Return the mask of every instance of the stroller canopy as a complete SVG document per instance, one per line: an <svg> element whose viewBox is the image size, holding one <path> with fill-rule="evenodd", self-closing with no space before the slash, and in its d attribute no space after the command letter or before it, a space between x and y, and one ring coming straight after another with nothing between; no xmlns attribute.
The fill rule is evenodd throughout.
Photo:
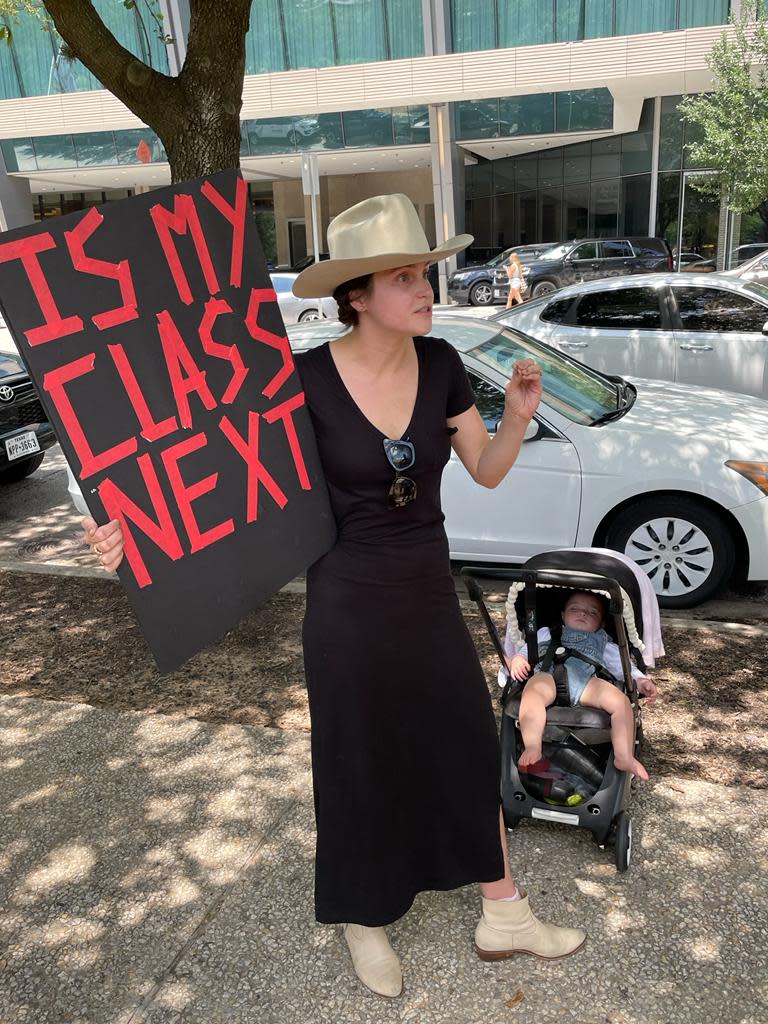
<svg viewBox="0 0 768 1024"><path fill-rule="evenodd" d="M630 645L642 654L645 649L643 638L644 629L642 596L639 583L634 571L626 562L602 551L567 549L541 553L531 557L522 568L550 572L577 573L607 578L615 581L621 588L623 603L622 615ZM537 602L537 619L542 626L559 620L563 604L563 590L574 589L573 585L564 580L562 588L553 584L537 584L537 589L543 588ZM509 626L516 620L522 634L524 630L525 616L523 594L525 584L521 582L511 584L507 606L507 617ZM617 640L610 618L604 628ZM596 580L593 590L609 597Z"/></svg>

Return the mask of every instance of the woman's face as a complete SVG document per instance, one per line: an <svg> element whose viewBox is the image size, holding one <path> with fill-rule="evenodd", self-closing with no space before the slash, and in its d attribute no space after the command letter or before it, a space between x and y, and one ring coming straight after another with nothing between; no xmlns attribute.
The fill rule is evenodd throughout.
<svg viewBox="0 0 768 1024"><path fill-rule="evenodd" d="M365 320L383 329L410 336L426 334L430 329L432 324L433 289L426 276L429 264L419 263L375 273L368 291L358 298L352 300L352 305Z"/></svg>

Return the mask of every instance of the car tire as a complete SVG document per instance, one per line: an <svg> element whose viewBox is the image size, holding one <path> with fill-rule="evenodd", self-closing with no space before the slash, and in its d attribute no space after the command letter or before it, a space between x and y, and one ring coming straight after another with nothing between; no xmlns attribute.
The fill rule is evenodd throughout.
<svg viewBox="0 0 768 1024"><path fill-rule="evenodd" d="M43 452L31 457L11 464L5 469L0 472L0 483L4 484L17 482L25 478L33 473L39 468L43 461L45 453Z"/></svg>
<svg viewBox="0 0 768 1024"><path fill-rule="evenodd" d="M718 514L694 499L676 496L659 497L639 500L622 510L609 524L604 545L621 552L636 561L652 579L660 607L685 608L696 606L713 595L732 574L735 562L735 546L732 534Z"/></svg>
<svg viewBox="0 0 768 1024"><path fill-rule="evenodd" d="M298 318L298 322L304 322L317 321L321 319L321 316L319 310L313 309L308 309L301 313Z"/></svg>
<svg viewBox="0 0 768 1024"><path fill-rule="evenodd" d="M547 295L557 290L558 286L556 282L548 279L544 279L537 282L533 287L531 291L531 298L537 298Z"/></svg>
<svg viewBox="0 0 768 1024"><path fill-rule="evenodd" d="M486 281L480 281L473 285L468 295L469 304L475 306L487 306L493 304L493 287L491 283Z"/></svg>

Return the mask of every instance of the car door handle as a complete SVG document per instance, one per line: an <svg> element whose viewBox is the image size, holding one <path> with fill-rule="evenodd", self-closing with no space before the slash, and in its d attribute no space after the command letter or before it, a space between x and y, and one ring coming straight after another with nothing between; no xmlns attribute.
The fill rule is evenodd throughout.
<svg viewBox="0 0 768 1024"><path fill-rule="evenodd" d="M714 347L706 345L702 345L682 344L679 347L683 350L697 352L712 351Z"/></svg>
<svg viewBox="0 0 768 1024"><path fill-rule="evenodd" d="M573 341L563 341L559 343L564 347L575 348L579 349L588 347L588 342L580 341L581 342Z"/></svg>

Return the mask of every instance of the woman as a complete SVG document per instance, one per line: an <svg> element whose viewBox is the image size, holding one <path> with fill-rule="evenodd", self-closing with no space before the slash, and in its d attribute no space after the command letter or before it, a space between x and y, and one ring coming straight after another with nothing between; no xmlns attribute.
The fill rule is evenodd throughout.
<svg viewBox="0 0 768 1024"><path fill-rule="evenodd" d="M552 959L577 951L586 939L583 931L543 924L532 915L526 895L517 890L509 870L499 797L500 764L496 730L486 683L455 592L440 504L440 476L453 448L472 477L482 486L495 487L511 468L541 394L540 369L530 360L518 361L507 389L504 418L492 442L477 410L459 355L444 341L425 337L432 324L432 289L426 275L429 264L471 244L471 235L457 236L431 252L414 207L404 195L369 198L333 219L328 230L330 259L307 268L293 284L298 297L334 296L349 332L296 358L338 527L338 543L308 571L304 650L312 729L312 758L317 829L315 908L319 922L342 923L357 975L373 992L394 997L402 991L402 970L383 927L406 913L417 893L481 882L483 912L475 934L475 949L484 959L499 959L521 951ZM117 566L122 549L119 527L84 521L88 539L109 569Z"/></svg>
<svg viewBox="0 0 768 1024"><path fill-rule="evenodd" d="M524 300L522 296L523 278L522 264L517 254L512 252L507 265L507 271L509 282L509 291L507 299L506 308L510 308L515 304L521 304Z"/></svg>

